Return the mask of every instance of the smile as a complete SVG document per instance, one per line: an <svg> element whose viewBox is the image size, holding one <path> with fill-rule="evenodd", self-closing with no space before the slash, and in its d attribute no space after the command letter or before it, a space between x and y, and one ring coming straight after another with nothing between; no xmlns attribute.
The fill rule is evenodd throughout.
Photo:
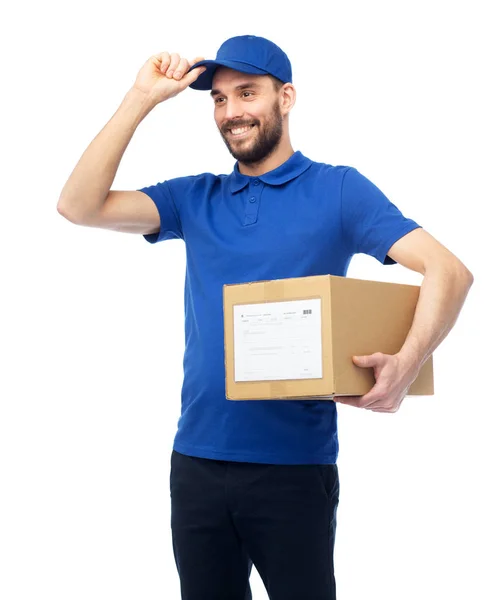
<svg viewBox="0 0 490 600"><path fill-rule="evenodd" d="M234 139L235 138L245 137L248 133L254 126L255 125L250 125L250 126L234 128L229 130L229 131Z"/></svg>

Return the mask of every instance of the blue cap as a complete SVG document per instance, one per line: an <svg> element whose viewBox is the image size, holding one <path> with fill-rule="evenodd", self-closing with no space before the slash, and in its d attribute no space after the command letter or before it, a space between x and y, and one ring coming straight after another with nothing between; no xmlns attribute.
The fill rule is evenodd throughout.
<svg viewBox="0 0 490 600"><path fill-rule="evenodd" d="M212 80L216 69L221 65L241 72L260 75L272 75L284 83L292 82L292 73L291 64L286 54L274 43L264 38L251 35L244 35L231 38L225 41L218 50L216 60L203 60L192 66L189 71L203 65L208 68L188 87L199 90L212 90Z"/></svg>

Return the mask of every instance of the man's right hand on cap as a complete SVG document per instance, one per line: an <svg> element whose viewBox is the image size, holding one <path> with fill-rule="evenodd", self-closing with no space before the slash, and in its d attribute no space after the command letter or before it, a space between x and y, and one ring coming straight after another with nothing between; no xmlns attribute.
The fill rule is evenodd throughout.
<svg viewBox="0 0 490 600"><path fill-rule="evenodd" d="M205 71L206 67L200 67L189 72L189 69L195 64L205 58L199 56L190 62L176 53L163 52L149 58L140 70L134 83L133 88L137 89L148 95L155 104L155 105L177 95L185 89L198 78L201 73Z"/></svg>

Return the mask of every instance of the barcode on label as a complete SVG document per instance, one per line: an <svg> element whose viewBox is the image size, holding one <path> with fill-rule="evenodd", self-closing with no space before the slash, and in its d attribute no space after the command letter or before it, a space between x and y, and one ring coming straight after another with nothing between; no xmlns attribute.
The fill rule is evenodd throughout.
<svg viewBox="0 0 490 600"><path fill-rule="evenodd" d="M304 309L303 312L303 314L312 314L312 309Z"/></svg>

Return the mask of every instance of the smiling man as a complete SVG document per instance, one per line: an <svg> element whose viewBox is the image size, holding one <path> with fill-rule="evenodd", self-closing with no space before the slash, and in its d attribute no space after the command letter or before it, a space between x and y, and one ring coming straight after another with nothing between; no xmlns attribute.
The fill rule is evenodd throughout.
<svg viewBox="0 0 490 600"><path fill-rule="evenodd" d="M374 184L352 167L315 162L292 148L288 118L296 100L290 61L277 45L263 38L249 35L230 38L220 47L215 60L188 60L166 51L147 60L116 113L88 147L62 190L57 210L76 224L143 234L150 244L177 237L186 243L185 319L186 342L180 418L171 457L171 519L174 553L184 600L250 600L249 576L254 564L272 600L332 600L336 598L333 555L339 494L336 402L328 401L228 401L225 396L223 309L223 284L325 274L345 276L353 255L367 253L386 265L397 262L424 275L413 323L404 345L396 355L375 354L352 359L361 367L374 369L376 384L364 397L335 399L372 412L395 412L425 361L453 327L472 282L472 274L457 258L414 221L406 217ZM203 174L169 179L136 191L111 190L118 165L138 125L155 106L189 88L210 91L214 106L214 118L222 138L236 162L230 175Z"/></svg>
<svg viewBox="0 0 490 600"><path fill-rule="evenodd" d="M255 171L263 169L263 163L274 153L276 162L283 157L286 161L293 153L287 129L287 116L283 119L277 94L282 85L276 78L259 75L245 75L225 67L220 67L214 75L214 89L210 92L215 104L215 118L222 137L228 149L235 159L243 165L243 172L252 175ZM233 118L237 111L246 111L247 118ZM286 90L293 101L294 88L291 87Z"/></svg>

